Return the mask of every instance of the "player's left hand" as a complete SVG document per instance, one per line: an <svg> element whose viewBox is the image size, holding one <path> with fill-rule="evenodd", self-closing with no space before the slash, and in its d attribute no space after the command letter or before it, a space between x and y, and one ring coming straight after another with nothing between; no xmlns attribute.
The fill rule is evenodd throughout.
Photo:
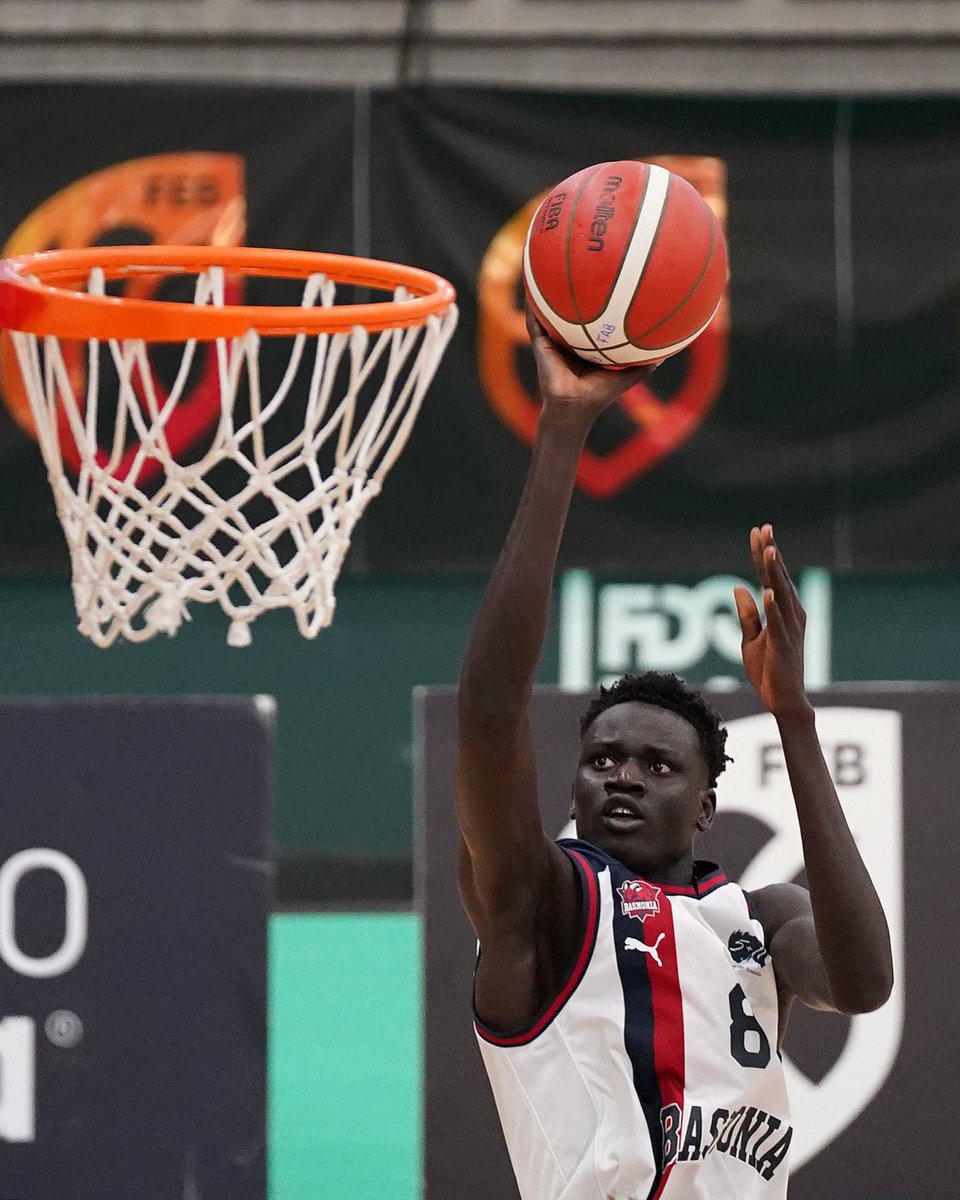
<svg viewBox="0 0 960 1200"><path fill-rule="evenodd" d="M772 525L766 524L750 530L751 553L763 592L764 624L750 590L743 587L735 587L735 599L742 632L742 657L747 676L766 708L777 717L804 715L812 711L803 682L805 612L774 539Z"/></svg>

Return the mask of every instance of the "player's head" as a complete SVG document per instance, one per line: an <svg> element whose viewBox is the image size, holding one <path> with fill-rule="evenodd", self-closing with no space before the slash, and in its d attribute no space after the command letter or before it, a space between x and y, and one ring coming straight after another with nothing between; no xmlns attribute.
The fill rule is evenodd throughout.
<svg viewBox="0 0 960 1200"><path fill-rule="evenodd" d="M725 752L727 733L718 715L699 692L689 687L676 674L654 671L649 671L639 674L626 674L609 687L601 686L580 720L581 741L596 718L605 710L620 703L637 702L669 710L686 720L697 732L708 773L709 786L714 788L729 759Z"/></svg>
<svg viewBox="0 0 960 1200"><path fill-rule="evenodd" d="M608 688L601 688L581 719L581 746L573 794L578 833L637 870L655 871L689 855L695 833L711 825L716 805L714 786L728 759L725 753L726 731L704 698L672 674L650 672L625 676Z"/></svg>

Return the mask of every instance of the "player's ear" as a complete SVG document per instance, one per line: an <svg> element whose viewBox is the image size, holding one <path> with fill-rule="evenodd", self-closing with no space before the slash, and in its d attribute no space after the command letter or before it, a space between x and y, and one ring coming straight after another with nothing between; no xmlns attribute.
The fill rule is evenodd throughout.
<svg viewBox="0 0 960 1200"><path fill-rule="evenodd" d="M702 832L707 830L712 824L716 811L716 796L715 789L711 788L703 791L700 798L701 802L701 813L697 821L697 829Z"/></svg>

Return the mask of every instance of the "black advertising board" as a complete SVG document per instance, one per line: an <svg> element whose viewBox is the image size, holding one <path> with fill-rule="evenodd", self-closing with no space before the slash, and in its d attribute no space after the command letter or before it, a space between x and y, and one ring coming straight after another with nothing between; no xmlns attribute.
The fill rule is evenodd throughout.
<svg viewBox="0 0 960 1200"><path fill-rule="evenodd" d="M250 699L216 698L113 699L0 701L0 761L4 813L0 838L0 1197L16 1200L263 1200L266 1184L266 928L272 877L269 830L272 795L272 719L270 707Z"/></svg>
<svg viewBox="0 0 960 1200"><path fill-rule="evenodd" d="M934 1114L951 1111L956 1089L952 1047L960 1030L954 1005L960 937L952 917L954 838L960 688L951 685L841 685L815 694L819 736L851 828L883 902L891 930L897 983L889 1003L876 1012L851 1018L799 1009L792 1017L783 1051L796 1133L792 1145L791 1200L953 1200L957 1149ZM517 1194L471 1023L470 992L476 943L458 900L456 884L457 831L451 790L457 739L454 689L422 689L416 695L417 898L425 923L425 1200L504 1200ZM744 689L712 696L729 729L728 750L735 760L720 779L716 826L698 842L697 855L715 860L746 889L803 876L799 836L773 717L761 711L753 692ZM538 688L533 706L542 812L547 830L565 833L580 716L588 695Z"/></svg>

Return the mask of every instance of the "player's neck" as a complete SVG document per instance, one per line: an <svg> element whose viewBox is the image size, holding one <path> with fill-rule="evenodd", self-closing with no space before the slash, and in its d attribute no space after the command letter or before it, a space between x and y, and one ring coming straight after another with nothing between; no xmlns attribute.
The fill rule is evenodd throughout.
<svg viewBox="0 0 960 1200"><path fill-rule="evenodd" d="M692 849L678 859L665 862L646 862L642 861L624 862L626 866L636 871L639 877L649 882L674 887L688 887L694 883L694 863Z"/></svg>

